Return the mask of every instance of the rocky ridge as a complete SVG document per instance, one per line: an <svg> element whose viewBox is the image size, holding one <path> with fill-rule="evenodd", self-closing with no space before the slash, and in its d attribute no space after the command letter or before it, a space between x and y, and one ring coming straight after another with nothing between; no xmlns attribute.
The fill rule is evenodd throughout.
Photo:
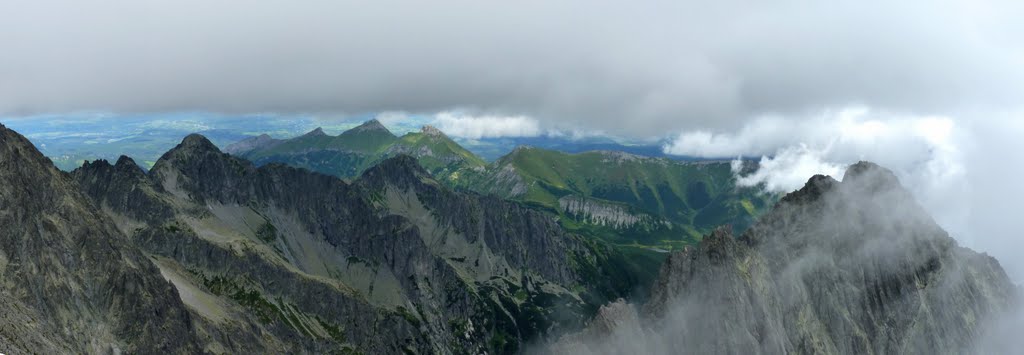
<svg viewBox="0 0 1024 355"><path fill-rule="evenodd" d="M0 238L0 300L0 349L7 353L193 353L200 352L199 340L194 331L191 317L173 286L162 278L157 269L90 201L68 175L59 171L24 137L0 125L0 225L4 226Z"/></svg>
<svg viewBox="0 0 1024 355"><path fill-rule="evenodd" d="M147 252L153 255L178 288L215 298L218 308L194 301L187 304L198 315L200 328L210 337L208 348L236 351L327 351L347 349L371 352L459 353L463 351L501 353L515 351L521 342L581 323L589 307L630 289L606 280L629 278L600 276L611 271L601 264L613 251L565 233L548 216L493 198L456 193L442 187L412 158L402 155L383 161L351 184L333 177L275 164L258 167L223 153L201 135L190 135L156 163L147 176L126 157L113 166L105 162L91 162L72 174L102 209ZM253 339L260 333L273 335L269 341L242 342L236 338ZM248 326L224 326L224 313ZM554 313L554 309L574 309L578 311Z"/></svg>
<svg viewBox="0 0 1024 355"><path fill-rule="evenodd" d="M890 171L863 161L849 167L841 183L827 176L813 176L803 188L790 194L742 235L734 236L729 228L720 228L704 238L699 245L672 254L664 264L647 303L641 308L641 322L633 322L629 329L598 330L599 336L567 338L556 346L599 353L639 350L650 353L672 353L678 349L707 354L744 353L776 354L847 353L887 354L893 353L961 354L974 352L988 324L1016 306L1017 291L995 259L958 246L913 199Z"/></svg>

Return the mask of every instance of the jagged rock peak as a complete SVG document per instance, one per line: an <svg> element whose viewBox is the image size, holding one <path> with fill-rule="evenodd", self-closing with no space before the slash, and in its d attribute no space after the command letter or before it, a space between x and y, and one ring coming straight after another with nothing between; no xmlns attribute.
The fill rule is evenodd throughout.
<svg viewBox="0 0 1024 355"><path fill-rule="evenodd" d="M7 265L0 288L1 319L0 351L8 353L196 353L200 351L188 312L174 288L160 276L159 270L118 231L112 221L102 215L80 190L69 174L62 173L23 136L0 125L0 224L4 230L0 237L0 269ZM112 172L110 162L100 161L93 165Z"/></svg>
<svg viewBox="0 0 1024 355"><path fill-rule="evenodd" d="M7 128L4 125L0 124L0 143L3 143L4 146L15 145L23 145L28 141L26 139L16 132Z"/></svg>
<svg viewBox="0 0 1024 355"><path fill-rule="evenodd" d="M193 133L186 136L182 141L177 148L185 148L191 150L198 149L207 150L205 149L215 150L219 152L219 148L210 141L204 136L197 133Z"/></svg>
<svg viewBox="0 0 1024 355"><path fill-rule="evenodd" d="M113 167L106 159L97 159L92 161L86 160L84 161L82 166L78 169L91 169Z"/></svg>
<svg viewBox="0 0 1024 355"><path fill-rule="evenodd" d="M349 132L358 132L381 131L391 133L385 126L376 119L371 119L349 130Z"/></svg>
<svg viewBox="0 0 1024 355"><path fill-rule="evenodd" d="M795 202L817 199L826 193L841 186L844 190L871 195L883 191L890 191L907 192L893 172L872 162L861 161L848 167L840 183L830 176L816 175L810 178L801 189L788 194L782 198L782 201Z"/></svg>
<svg viewBox="0 0 1024 355"><path fill-rule="evenodd" d="M136 167L138 166L136 162L131 158L125 155L121 155L116 162L115 165L116 166Z"/></svg>
<svg viewBox="0 0 1024 355"><path fill-rule="evenodd" d="M111 165L106 159L99 159L92 161L85 161L82 166L73 172L96 171L113 171L115 170L129 173L133 175L143 176L144 173L141 167L131 158L125 155L121 155L118 159L115 164Z"/></svg>
<svg viewBox="0 0 1024 355"><path fill-rule="evenodd" d="M303 137L305 137L326 136L327 134L323 131L322 127L318 127L313 130L303 135Z"/></svg>
<svg viewBox="0 0 1024 355"><path fill-rule="evenodd" d="M426 179L430 178L430 174L422 167L414 157L404 154L400 154L382 161L364 172L360 179L368 182L372 184L389 183L404 187L410 183L420 182Z"/></svg>
<svg viewBox="0 0 1024 355"><path fill-rule="evenodd" d="M136 163L133 159L125 155L121 155L116 162L114 166L115 170L122 171L135 176L141 177L145 175L144 171L141 166Z"/></svg>
<svg viewBox="0 0 1024 355"><path fill-rule="evenodd" d="M848 167L843 178L843 184L855 188L861 189L867 192L875 192L885 190L902 190L903 188L895 174L890 170L873 163L864 161L861 161Z"/></svg>
<svg viewBox="0 0 1024 355"><path fill-rule="evenodd" d="M1014 305L1018 291L995 259L960 247L922 210L889 170L864 162L852 165L841 183L823 174L814 176L800 189L790 194L736 239L723 230L716 230L697 245L670 255L663 265L644 310L646 315L661 322L702 325L694 328L653 328L671 343L684 344L692 353L768 353L772 354L851 353L978 353L971 350L987 325Z"/></svg>
<svg viewBox="0 0 1024 355"><path fill-rule="evenodd" d="M106 159L100 159L90 162L86 162L80 167L70 173L76 179L80 181L85 178L90 177L104 181L106 187L113 187L116 183L112 180L121 179L146 179L146 172L131 158L122 154L113 166Z"/></svg>
<svg viewBox="0 0 1024 355"><path fill-rule="evenodd" d="M225 154L215 145L202 135L193 133L185 137L180 144L163 154L156 162L151 170L156 171L160 170L168 164L177 164L184 161L192 161L197 157L218 157Z"/></svg>
<svg viewBox="0 0 1024 355"><path fill-rule="evenodd" d="M442 131L435 127L431 125L424 125L421 130L422 133L429 136L442 137L446 137L446 136Z"/></svg>
<svg viewBox="0 0 1024 355"><path fill-rule="evenodd" d="M798 190L785 195L781 200L787 202L796 202L813 200L821 197L821 196L837 187L840 183L830 176L822 175L818 174L813 176L807 181L803 187Z"/></svg>
<svg viewBox="0 0 1024 355"><path fill-rule="evenodd" d="M44 168L52 167L50 160L41 154L29 140L20 134L0 124L0 163L9 162L15 162L28 160L34 164Z"/></svg>

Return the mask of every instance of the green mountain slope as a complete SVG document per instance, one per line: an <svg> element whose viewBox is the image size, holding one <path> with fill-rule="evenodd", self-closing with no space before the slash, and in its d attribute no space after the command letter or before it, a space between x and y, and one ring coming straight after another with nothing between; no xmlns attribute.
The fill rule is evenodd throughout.
<svg viewBox="0 0 1024 355"><path fill-rule="evenodd" d="M370 120L337 136L326 135L320 128L298 137L269 144L258 144L251 139L234 144L226 150L237 156L245 158L258 165L281 163L347 179L354 179L367 169L388 158L403 154L415 157L422 166L438 179L444 181L456 181L473 170L481 171L486 164L484 160L465 149L435 128L426 125L421 132L413 132L400 137L396 136L376 120Z"/></svg>
<svg viewBox="0 0 1024 355"><path fill-rule="evenodd" d="M380 162L350 183L330 176L276 164L260 167L223 153L201 135L190 135L165 155L146 174L127 156L112 165L103 160L87 164L70 174L102 210L133 242L155 259L162 274L169 275L176 288L196 297L181 297L194 312L203 333L236 334L231 338L214 338L211 344L230 353L424 353L513 353L531 341L577 328L602 304L650 283L646 275L654 275L649 265L633 262L610 245L564 231L549 215L495 197L454 191L438 183L411 157L403 154ZM249 337L250 341L232 342L240 337Z"/></svg>
<svg viewBox="0 0 1024 355"><path fill-rule="evenodd" d="M663 158L643 157L621 152L599 151L571 154L537 148L521 147L491 165L484 177L476 182L474 189L523 202L562 216L564 225L573 229L590 229L595 233L615 239L619 242L639 241L643 244L670 246L679 242L690 242L720 225L727 224L742 229L773 201L774 197L765 195L755 189L737 187L730 162L705 162L685 163Z"/></svg>
<svg viewBox="0 0 1024 355"><path fill-rule="evenodd" d="M384 158L405 154L416 158L419 164L432 174L434 178L453 186L467 186L474 180L475 176L483 172L487 162L464 148L435 128L430 126L424 126L421 132L414 132L406 134L399 139L383 153Z"/></svg>
<svg viewBox="0 0 1024 355"><path fill-rule="evenodd" d="M773 196L765 196L752 189L737 189L729 161L686 163L664 158L648 158L621 152L597 151L572 154L537 148L521 147L491 164L461 146L436 128L427 125L420 131L396 137L375 119L336 136L329 136L318 130L289 140L237 145L251 148L233 153L259 165L278 162L352 180L382 160L402 154L411 156L439 182L450 187L511 199L559 216L561 225L584 234L601 237L619 244L637 244L647 247L672 248L694 242L717 226L727 224L742 229L773 201Z"/></svg>

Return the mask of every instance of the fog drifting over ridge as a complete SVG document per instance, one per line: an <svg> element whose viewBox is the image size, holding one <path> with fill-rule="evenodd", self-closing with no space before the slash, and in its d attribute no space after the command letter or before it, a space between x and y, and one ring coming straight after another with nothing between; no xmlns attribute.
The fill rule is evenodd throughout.
<svg viewBox="0 0 1024 355"><path fill-rule="evenodd" d="M664 147L667 153L708 157L738 156L760 157L761 169L739 177L741 184L762 186L773 192L787 192L800 188L810 175L822 174L840 178L847 165L860 160L872 161L893 170L907 188L938 223L963 245L995 256L1017 283L1024 279L1024 260L1019 259L1019 252L1024 250L1024 236L1017 220L1017 201L1024 196L1024 186L1012 178L1024 173L1019 152L1019 137L1024 136L1024 115L1004 113L981 119L969 120L940 116L918 116L893 114L862 107L851 107L800 118L769 116L752 119L738 131L721 133L702 131L684 132Z"/></svg>
<svg viewBox="0 0 1024 355"><path fill-rule="evenodd" d="M1019 347L1020 311L1015 301L1017 289L1000 270L989 269L991 258L951 246L952 242L890 174L869 164L858 164L844 169L841 184L830 178L812 178L802 190L791 195L738 238L725 230L714 231L698 246L673 255L665 262L651 298L644 305L618 302L604 306L586 330L538 347L540 353L597 354L641 353L650 354L674 354L683 349L700 353L859 353L867 352L924 354L943 353L1014 353ZM985 306L971 309L973 302L988 302Z"/></svg>

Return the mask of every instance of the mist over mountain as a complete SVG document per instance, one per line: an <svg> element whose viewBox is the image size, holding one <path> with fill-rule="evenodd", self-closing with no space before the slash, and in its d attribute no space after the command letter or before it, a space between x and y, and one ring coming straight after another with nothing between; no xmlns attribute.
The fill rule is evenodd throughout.
<svg viewBox="0 0 1024 355"><path fill-rule="evenodd" d="M1024 167L1019 161L1024 118L1024 2L1008 0L807 1L430 1L133 1L47 0L0 3L0 348L1 354L1015 354L1024 349L1024 240L1019 233Z"/></svg>
<svg viewBox="0 0 1024 355"><path fill-rule="evenodd" d="M848 168L841 183L827 176L814 176L800 190L788 194L744 234L735 237L727 227L716 231L696 245L671 255L664 264L647 303L637 307L621 302L604 307L586 332L565 338L553 346L553 353L645 353L668 354L684 350L699 353L903 353L956 354L994 351L983 335L1019 306L1019 291L994 258L961 247L922 210L889 170L862 161Z"/></svg>
<svg viewBox="0 0 1024 355"><path fill-rule="evenodd" d="M704 353L758 352L763 353L961 353L981 349L1008 349L1004 333L1018 305L1019 292L995 259L959 246L924 211L890 171L866 162L851 166L841 182L822 176L813 176L801 190L786 195L738 236L727 225L680 247L665 259L645 257L603 235L559 221L569 216L508 196L455 191L428 170L487 172L489 168L447 170L468 162L442 133L430 129L397 138L371 121L346 135L330 136L316 130L300 138L345 152L390 152L349 181L276 163L258 166L223 152L202 135L189 135L145 171L128 157L90 162L69 174L59 171L19 134L3 128L5 220L3 297L11 303L0 338L10 349L86 352L128 351L186 353L282 352L457 353L469 352L672 353L681 348ZM604 169L627 162L704 169L715 164L689 164L600 151L594 156ZM516 160L574 171L572 159L554 166L520 148L501 164ZM251 146L274 149L290 142L261 140ZM626 222L605 214L603 225ZM624 206L642 207L644 202L623 200ZM595 211L559 204L566 211ZM357 144L366 132L379 137ZM47 248L16 246L42 242ZM85 259L60 258L70 252ZM690 172L681 179L701 181ZM454 160L436 152L456 153Z"/></svg>

